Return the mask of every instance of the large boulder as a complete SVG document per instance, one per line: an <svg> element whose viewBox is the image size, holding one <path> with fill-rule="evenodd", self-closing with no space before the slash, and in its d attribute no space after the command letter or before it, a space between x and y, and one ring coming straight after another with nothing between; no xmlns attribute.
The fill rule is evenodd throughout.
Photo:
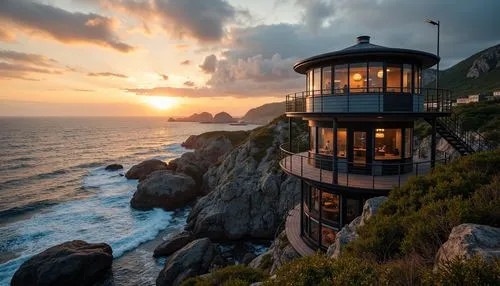
<svg viewBox="0 0 500 286"><path fill-rule="evenodd" d="M166 170L168 165L164 162L160 160L156 159L152 159L144 161L137 165L135 165L127 171L125 175L127 179L137 179L141 180L148 176L150 174L155 171L162 170Z"/></svg>
<svg viewBox="0 0 500 286"><path fill-rule="evenodd" d="M161 286L174 286L179 285L187 278L203 274L207 272L212 261L216 253L215 247L208 238L204 238L193 241L169 257L164 267L161 271L156 281L156 285Z"/></svg>
<svg viewBox="0 0 500 286"><path fill-rule="evenodd" d="M300 180L285 174L279 167L279 145L285 141L288 130L286 121L282 120L260 128L252 132L249 139L225 155L220 163L213 166L206 172L203 178L203 191L208 194L197 201L188 218L188 229L194 232L197 237L208 237L214 240L238 240L246 237L270 239L274 237L275 232L287 210L287 204L294 200L299 203L300 185Z"/></svg>
<svg viewBox="0 0 500 286"><path fill-rule="evenodd" d="M453 228L448 239L440 248L436 256L436 267L450 260L457 258L463 258L468 259L478 255L489 262L495 258L500 258L500 228L496 228L484 225L472 224L462 224Z"/></svg>
<svg viewBox="0 0 500 286"><path fill-rule="evenodd" d="M152 173L140 182L130 202L132 207L136 209L145 210L157 207L167 210L173 210L182 207L188 202L196 198L197 194L195 181L191 177L181 173L177 173L169 170L160 170Z"/></svg>
<svg viewBox="0 0 500 286"><path fill-rule="evenodd" d="M120 164L111 164L107 166L106 165L105 170L110 171L114 171L118 170L123 169L123 166Z"/></svg>
<svg viewBox="0 0 500 286"><path fill-rule="evenodd" d="M11 282L12 286L23 285L40 286L45 285L49 286L60 285L92 285L97 281L101 280L108 270L110 270L113 260L111 247L105 243L91 244L84 241L74 240L57 245L42 252L25 261L15 273Z"/></svg>
<svg viewBox="0 0 500 286"><path fill-rule="evenodd" d="M227 113L225 112L219 112L221 113L217 113L213 118L213 122L216 123L230 123L235 121L233 117Z"/></svg>
<svg viewBox="0 0 500 286"><path fill-rule="evenodd" d="M183 231L163 242L155 248L153 256L155 257L168 256L174 253L192 241L194 238L192 233L187 231Z"/></svg>
<svg viewBox="0 0 500 286"><path fill-rule="evenodd" d="M357 231L358 227L365 225L367 222L369 220L377 214L380 207L388 198L383 196L379 197L375 197L367 200L364 204L362 214L347 225L344 226L336 235L334 243L328 247L327 256L336 259L342 255L345 245L357 239L358 235Z"/></svg>
<svg viewBox="0 0 500 286"><path fill-rule="evenodd" d="M248 265L250 267L255 269L259 269L269 273L272 276L281 266L290 261L300 257L300 255L293 247L288 240L287 236L285 231L282 231L270 246L269 250L253 259Z"/></svg>

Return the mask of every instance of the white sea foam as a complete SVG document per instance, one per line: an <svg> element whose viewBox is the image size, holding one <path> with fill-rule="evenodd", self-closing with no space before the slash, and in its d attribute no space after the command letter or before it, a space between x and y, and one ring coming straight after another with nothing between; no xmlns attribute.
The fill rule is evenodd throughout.
<svg viewBox="0 0 500 286"><path fill-rule="evenodd" d="M78 239L90 242L106 242L112 246L114 258L118 257L157 236L159 232L167 228L171 222L172 213L157 209L145 212L133 210L129 206L129 202L138 182L134 180L127 180L117 172L108 172L101 167L90 172L83 180L83 188L92 188L95 195L85 199L59 204L26 220L20 221L0 227L0 232L9 234L1 242L0 249L16 253L19 257L8 262L0 265L0 285L8 285L15 270L26 260L33 255L42 251L51 246L70 240Z"/></svg>

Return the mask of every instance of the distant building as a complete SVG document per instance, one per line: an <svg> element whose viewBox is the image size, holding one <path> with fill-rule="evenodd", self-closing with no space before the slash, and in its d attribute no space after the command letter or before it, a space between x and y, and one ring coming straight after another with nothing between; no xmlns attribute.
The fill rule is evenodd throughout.
<svg viewBox="0 0 500 286"><path fill-rule="evenodd" d="M500 97L500 90L496 91L493 91L493 97Z"/></svg>
<svg viewBox="0 0 500 286"><path fill-rule="evenodd" d="M456 104L458 105L463 104L474 103L478 102L482 102L488 100L488 98L486 94L473 94L475 95L470 95L467 97L461 98L457 98Z"/></svg>
<svg viewBox="0 0 500 286"><path fill-rule="evenodd" d="M457 102L456 100L457 105L464 104L468 104L470 102L468 97L464 97L466 98L457 98Z"/></svg>

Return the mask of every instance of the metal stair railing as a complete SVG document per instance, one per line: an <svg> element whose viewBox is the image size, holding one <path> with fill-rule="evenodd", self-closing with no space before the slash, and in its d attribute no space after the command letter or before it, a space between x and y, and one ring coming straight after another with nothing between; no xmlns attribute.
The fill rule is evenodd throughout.
<svg viewBox="0 0 500 286"><path fill-rule="evenodd" d="M468 130L464 128L464 123L462 119L457 115L453 115L449 117L445 117L437 119L437 123L441 125L441 127L446 129L449 133L453 135L457 141L461 142L464 146L468 148L470 152L474 152L487 151L496 149L493 143L491 143L478 132L473 130Z"/></svg>

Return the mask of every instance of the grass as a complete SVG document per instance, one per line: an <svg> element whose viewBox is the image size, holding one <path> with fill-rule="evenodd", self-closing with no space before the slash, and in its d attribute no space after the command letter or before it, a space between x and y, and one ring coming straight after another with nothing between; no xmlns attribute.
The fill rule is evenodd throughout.
<svg viewBox="0 0 500 286"><path fill-rule="evenodd" d="M196 277L190 278L186 280L182 283L182 286L218 286L220 285L225 286L248 285L252 283L263 281L267 277L261 270L257 270L243 265L234 265L219 269L213 272L206 276L202 277Z"/></svg>
<svg viewBox="0 0 500 286"><path fill-rule="evenodd" d="M199 135L198 138L207 140L210 139L214 139L222 137L224 137L228 138L231 142L233 146L236 146L240 144L247 139L250 133L250 131L213 131L211 132L207 132Z"/></svg>

